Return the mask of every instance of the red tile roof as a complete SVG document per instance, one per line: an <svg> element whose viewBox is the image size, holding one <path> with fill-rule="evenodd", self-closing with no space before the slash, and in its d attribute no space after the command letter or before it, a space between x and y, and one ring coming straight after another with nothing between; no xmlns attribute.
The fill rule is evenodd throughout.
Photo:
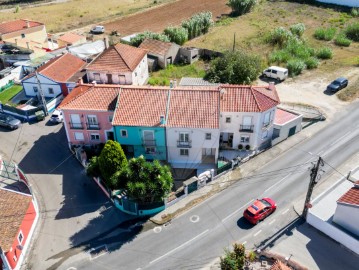
<svg viewBox="0 0 359 270"><path fill-rule="evenodd" d="M43 25L43 23L27 20L19 19L20 20L16 20L7 22L0 23L0 35L3 34L9 33L25 29L27 29L27 21L29 22L29 28L35 27L38 26Z"/></svg>
<svg viewBox="0 0 359 270"><path fill-rule="evenodd" d="M359 206L359 187L356 185L357 186L353 187L348 191L340 198L336 201L339 203L354 205Z"/></svg>
<svg viewBox="0 0 359 270"><path fill-rule="evenodd" d="M149 51L149 53L165 56L172 45L172 43L168 42L158 41L160 40L149 39L145 39L141 44L139 47L140 48L145 49Z"/></svg>
<svg viewBox="0 0 359 270"><path fill-rule="evenodd" d="M270 270L293 270L288 266L286 265L282 262L278 260L276 260L276 262L271 266Z"/></svg>
<svg viewBox="0 0 359 270"><path fill-rule="evenodd" d="M122 88L119 94L117 107L113 121L113 125L132 126L160 126L160 116L166 116L166 108L169 89L167 88L133 88L125 87L127 88Z"/></svg>
<svg viewBox="0 0 359 270"><path fill-rule="evenodd" d="M58 82L67 82L71 78L80 70L84 68L86 64L83 60L69 53L56 57L52 59L45 64L36 70L38 73L43 75L52 80ZM36 73L32 73L23 79L24 80L33 77Z"/></svg>
<svg viewBox="0 0 359 270"><path fill-rule="evenodd" d="M220 88L222 93L221 96L221 112L262 112L267 110L276 106L280 103L279 97L274 86L264 87L266 86L254 86L232 85L221 85Z"/></svg>
<svg viewBox="0 0 359 270"><path fill-rule="evenodd" d="M285 123L289 122L294 119L296 119L299 115L280 108L277 108L274 120L274 124L281 125L285 124Z"/></svg>
<svg viewBox="0 0 359 270"><path fill-rule="evenodd" d="M168 115L166 126L171 127L201 128L215 129L219 128L219 91L217 90L182 89L172 89L170 95L170 99Z"/></svg>
<svg viewBox="0 0 359 270"><path fill-rule="evenodd" d="M131 46L124 44L118 44L110 47L101 54L88 65L86 69L94 71L117 72L130 72L134 71L144 57L145 57L148 51Z"/></svg>
<svg viewBox="0 0 359 270"><path fill-rule="evenodd" d="M10 247L11 247L13 242L16 237L19 230L22 222L29 207L32 197L24 194L20 194L15 192L3 189L0 189L0 246L4 252L9 251Z"/></svg>
<svg viewBox="0 0 359 270"><path fill-rule="evenodd" d="M103 111L114 111L116 106L117 97L120 89L118 86L103 85L99 86L81 85L74 88L71 92L60 104L59 109L66 110L80 110Z"/></svg>
<svg viewBox="0 0 359 270"><path fill-rule="evenodd" d="M78 41L82 39L86 39L85 38L84 36L69 32L67 33L66 33L58 38L58 40L60 40L70 44L76 43Z"/></svg>

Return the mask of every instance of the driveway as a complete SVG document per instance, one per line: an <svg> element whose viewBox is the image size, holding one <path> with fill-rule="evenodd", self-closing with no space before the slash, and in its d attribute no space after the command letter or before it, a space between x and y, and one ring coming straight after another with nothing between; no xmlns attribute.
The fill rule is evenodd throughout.
<svg viewBox="0 0 359 270"><path fill-rule="evenodd" d="M82 166L73 156L68 147L65 132L62 125L47 125L49 116L44 121L33 124L24 123L20 129L11 132L0 128L0 154L7 161L11 160L17 163L22 170L26 173L40 206L40 219L34 235L29 255L25 265L27 269L56 269L74 252L82 254L84 258L89 258L85 252L99 243L97 236L103 236L110 233L116 234L118 229L115 227L127 218L119 211L113 207L111 202L103 194L93 181L87 177ZM86 243L81 250L73 248L82 243Z"/></svg>

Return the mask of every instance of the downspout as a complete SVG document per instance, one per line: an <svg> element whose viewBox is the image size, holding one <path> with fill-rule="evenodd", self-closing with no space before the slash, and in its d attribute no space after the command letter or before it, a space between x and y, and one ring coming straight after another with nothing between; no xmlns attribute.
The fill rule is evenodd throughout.
<svg viewBox="0 0 359 270"><path fill-rule="evenodd" d="M168 91L168 94L166 107L165 124L164 131L165 129L165 139L166 155L166 160L168 163L168 155L167 138L167 126L166 128L167 124L168 117L169 111L170 99L171 91L171 87Z"/></svg>
<svg viewBox="0 0 359 270"><path fill-rule="evenodd" d="M119 102L121 93L122 91L122 87L120 87L119 93L117 99L114 112L114 117L116 112L116 111L118 107ZM114 129L114 137L115 141L119 143L117 135L117 131L116 133L117 130L113 125L112 123L110 124L114 127L113 131ZM113 122L114 118L113 116L112 122Z"/></svg>

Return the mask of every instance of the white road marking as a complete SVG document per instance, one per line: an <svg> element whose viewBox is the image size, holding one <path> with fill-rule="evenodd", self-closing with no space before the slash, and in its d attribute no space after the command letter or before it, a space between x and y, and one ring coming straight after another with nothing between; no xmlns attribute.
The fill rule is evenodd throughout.
<svg viewBox="0 0 359 270"><path fill-rule="evenodd" d="M231 217L236 214L242 209L248 205L255 200L253 199L251 199L251 200L244 204L245 205L241 207L226 217L222 219L222 222L224 222Z"/></svg>
<svg viewBox="0 0 359 270"><path fill-rule="evenodd" d="M259 230L258 232L253 235L256 236L262 232L262 230Z"/></svg>
<svg viewBox="0 0 359 270"><path fill-rule="evenodd" d="M275 221L275 219L273 219L273 220L269 222L269 225L273 224Z"/></svg>
<svg viewBox="0 0 359 270"><path fill-rule="evenodd" d="M287 175L277 182L265 190L265 192L269 191L271 189L282 182L283 181L288 177L292 174L291 173Z"/></svg>
<svg viewBox="0 0 359 270"><path fill-rule="evenodd" d="M190 221L194 223L198 222L200 219L198 215L194 215L190 217Z"/></svg>
<svg viewBox="0 0 359 270"><path fill-rule="evenodd" d="M336 144L351 133L351 131L350 131L346 133L342 136L330 144L329 146L332 146Z"/></svg>
<svg viewBox="0 0 359 270"><path fill-rule="evenodd" d="M282 212L282 215L286 214L289 210L290 209L286 209L286 210Z"/></svg>
<svg viewBox="0 0 359 270"><path fill-rule="evenodd" d="M199 238L203 235L207 233L210 230L208 229L206 230L200 234L186 242L174 249L173 249L165 254L161 256L150 262L150 264L151 264L159 260L172 253L186 245L192 242L198 238Z"/></svg>
<svg viewBox="0 0 359 270"><path fill-rule="evenodd" d="M157 227L153 228L153 231L156 233L160 233L162 230L163 229L159 226L155 226Z"/></svg>

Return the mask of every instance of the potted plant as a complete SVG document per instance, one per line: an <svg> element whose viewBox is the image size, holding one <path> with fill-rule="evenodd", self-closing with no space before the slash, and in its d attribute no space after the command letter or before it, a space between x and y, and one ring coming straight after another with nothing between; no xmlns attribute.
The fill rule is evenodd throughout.
<svg viewBox="0 0 359 270"><path fill-rule="evenodd" d="M239 150L242 150L243 149L243 145L241 144L239 144L238 147Z"/></svg>
<svg viewBox="0 0 359 270"><path fill-rule="evenodd" d="M250 145L246 145L245 148L246 150L250 150Z"/></svg>

